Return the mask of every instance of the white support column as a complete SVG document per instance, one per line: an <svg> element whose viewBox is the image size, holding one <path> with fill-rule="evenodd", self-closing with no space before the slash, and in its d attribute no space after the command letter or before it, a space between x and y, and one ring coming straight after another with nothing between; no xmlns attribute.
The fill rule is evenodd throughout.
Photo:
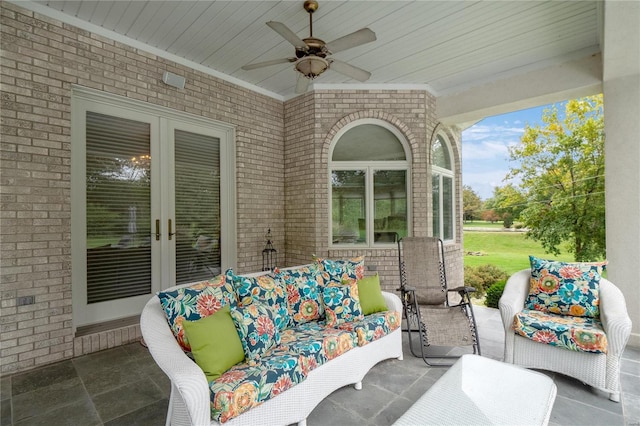
<svg viewBox="0 0 640 426"><path fill-rule="evenodd" d="M607 257L609 261L608 277L625 295L628 311L633 323L632 334L629 344L640 348L640 2L606 0L604 4L603 86L604 98L605 132L606 215Z"/></svg>

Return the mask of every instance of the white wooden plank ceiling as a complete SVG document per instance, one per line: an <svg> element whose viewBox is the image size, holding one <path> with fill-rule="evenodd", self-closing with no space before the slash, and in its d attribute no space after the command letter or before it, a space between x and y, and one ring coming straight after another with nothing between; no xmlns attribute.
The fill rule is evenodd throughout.
<svg viewBox="0 0 640 426"><path fill-rule="evenodd" d="M599 42L601 11L597 1L320 1L318 10L313 17L314 36L328 42L367 26L378 35L375 42L337 53L334 57L373 73L367 84L426 84L435 95L451 94L497 78L516 75L546 65L555 64L600 52ZM296 74L291 63L248 71L240 70L244 64L294 56L294 47L264 24L272 20L282 22L302 38L309 35L309 20L301 1L41 1L37 3L148 45L286 97L293 96ZM355 85L359 83L330 70L316 79L318 83Z"/></svg>

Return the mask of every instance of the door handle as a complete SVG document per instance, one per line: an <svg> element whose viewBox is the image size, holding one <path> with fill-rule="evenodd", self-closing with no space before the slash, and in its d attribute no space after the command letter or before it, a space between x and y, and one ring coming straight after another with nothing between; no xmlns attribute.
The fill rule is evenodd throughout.
<svg viewBox="0 0 640 426"><path fill-rule="evenodd" d="M159 241L160 239L160 220L158 219L156 219L155 224L155 237L156 241Z"/></svg>
<svg viewBox="0 0 640 426"><path fill-rule="evenodd" d="M172 220L170 219L168 219L168 239L171 240L172 240L172 236L176 234L172 232Z"/></svg>

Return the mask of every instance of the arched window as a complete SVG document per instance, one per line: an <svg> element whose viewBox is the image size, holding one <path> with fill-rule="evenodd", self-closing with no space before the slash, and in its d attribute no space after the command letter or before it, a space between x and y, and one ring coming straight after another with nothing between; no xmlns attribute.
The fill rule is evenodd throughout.
<svg viewBox="0 0 640 426"><path fill-rule="evenodd" d="M431 147L432 185L433 230L433 235L439 237L444 241L451 241L455 239L455 198L454 169L450 144L446 138L441 135L437 135Z"/></svg>
<svg viewBox="0 0 640 426"><path fill-rule="evenodd" d="M338 133L332 147L329 168L330 180L331 244L335 246L346 246L361 245L367 247L393 244L399 238L407 235L409 227L409 155L405 139L399 131L384 121L368 119L360 121Z"/></svg>

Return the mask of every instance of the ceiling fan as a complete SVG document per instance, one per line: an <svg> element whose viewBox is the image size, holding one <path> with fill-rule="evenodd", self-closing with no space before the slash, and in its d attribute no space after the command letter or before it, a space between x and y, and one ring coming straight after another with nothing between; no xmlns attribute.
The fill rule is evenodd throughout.
<svg viewBox="0 0 640 426"><path fill-rule="evenodd" d="M362 82L367 81L372 74L367 71L339 60L328 57L332 54L377 40L374 32L368 28L364 28L325 44L321 39L313 37L313 29L312 14L319 8L316 0L306 0L303 7L309 14L309 23L310 33L309 37L301 39L283 23L272 21L265 23L295 47L295 57L285 58L245 65L240 69L249 70L285 63L295 63L294 68L299 72L297 80L295 92L299 94L306 92L310 81L314 79L327 70L331 69L346 76Z"/></svg>

